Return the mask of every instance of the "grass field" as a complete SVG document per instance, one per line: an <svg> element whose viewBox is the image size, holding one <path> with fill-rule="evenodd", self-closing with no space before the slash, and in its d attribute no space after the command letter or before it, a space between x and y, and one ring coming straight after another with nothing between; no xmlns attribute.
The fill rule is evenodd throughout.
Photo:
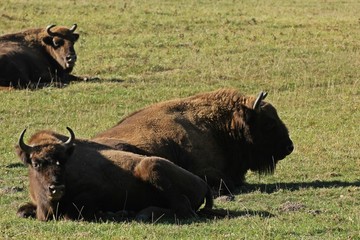
<svg viewBox="0 0 360 240"><path fill-rule="evenodd" d="M252 0L235 1L231 0L187 1L181 0L157 1L73 0L53 1L31 0L2 0L0 6L0 35L32 27L44 27L52 23L70 26L77 22L80 38L77 44L78 62L73 74L98 77L99 81L74 84L62 89L48 88L36 91L1 91L0 114L0 239L236 239L360 239L360 19L360 2L356 0L337 1L333 0ZM222 87L233 87L249 95L256 95L261 89L269 92L267 100L276 106L281 117L287 125L295 145L295 152L280 163L274 176L262 176L252 173L247 174L247 185L236 192L234 202L215 200L216 207L228 209L236 213L237 217L223 220L190 220L178 222L169 220L156 223L96 223L61 221L42 222L17 218L16 213L17 207L28 200L27 171L15 156L14 146L22 129L28 128L27 136L41 129L51 129L66 134L65 126L70 126L80 138L88 138L112 126L132 111L156 102L217 89Z"/></svg>

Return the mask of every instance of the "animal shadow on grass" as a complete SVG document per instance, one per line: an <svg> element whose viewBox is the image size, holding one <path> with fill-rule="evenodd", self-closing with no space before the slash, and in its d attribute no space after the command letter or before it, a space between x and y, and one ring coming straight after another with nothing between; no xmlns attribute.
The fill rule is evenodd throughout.
<svg viewBox="0 0 360 240"><path fill-rule="evenodd" d="M360 187L360 181L356 181L350 182L334 180L335 181L324 181L302 182L290 182L288 183L284 182L268 184L246 184L242 186L235 190L234 194L249 193L256 191L259 191L263 193L273 193L278 191L281 190L296 191L301 189L314 188L325 188L348 187Z"/></svg>
<svg viewBox="0 0 360 240"><path fill-rule="evenodd" d="M197 217L190 218L184 219L178 218L175 216L171 217L167 216L161 216L150 220L144 223L153 224L157 223L162 224L174 225L172 224L181 225L186 225L194 223L203 223L211 221L216 221L226 219L230 219L244 217L253 217L257 216L263 218L270 218L276 216L266 211L253 211L255 210L238 211L222 209L216 209L208 210L202 209L197 212ZM136 222L135 218L126 218L124 221L124 218L117 218L121 221L132 222ZM118 222L115 217L113 221ZM107 219L107 221L112 221L112 220Z"/></svg>
<svg viewBox="0 0 360 240"><path fill-rule="evenodd" d="M175 215L163 215L154 217L150 219L144 221L138 220L136 216L136 212L123 210L119 211L115 213L109 212L103 213L95 219L85 221L98 223L109 222L129 222L127 223L136 222L142 222L148 224L163 224L174 225L172 224L181 225L185 225L195 223L203 223L211 221L215 221L227 219L231 219L243 217L250 217L271 218L276 216L268 211L262 211L248 210L238 211L223 209L221 208L211 209L212 210L204 209L200 209L197 213L197 217L185 218L179 218ZM79 221L82 221L81 215L79 212Z"/></svg>
<svg viewBox="0 0 360 240"><path fill-rule="evenodd" d="M116 83L123 83L125 80L118 78L111 78L107 79L103 79L103 81L107 82Z"/></svg>
<svg viewBox="0 0 360 240"><path fill-rule="evenodd" d="M86 78L84 81L88 83L121 83L125 82L125 80L120 78L106 78L92 77L88 77L90 78Z"/></svg>
<svg viewBox="0 0 360 240"><path fill-rule="evenodd" d="M84 76L82 77L74 77L76 78L70 81L63 81L63 82L55 80L51 82L31 82L26 85L21 87L17 86L6 86L0 85L0 91L3 90L16 90L14 89L21 90L27 90L34 91L46 88L65 88L69 86L71 84L75 84L81 82L91 83L92 82L101 82L101 78L95 77ZM121 80L116 80L119 81L123 81Z"/></svg>
<svg viewBox="0 0 360 240"><path fill-rule="evenodd" d="M93 82L96 83L103 82L120 83L126 82L124 81L126 80L119 78L103 78L97 77L93 76L95 77L83 77L84 81L87 82L91 82L89 83Z"/></svg>

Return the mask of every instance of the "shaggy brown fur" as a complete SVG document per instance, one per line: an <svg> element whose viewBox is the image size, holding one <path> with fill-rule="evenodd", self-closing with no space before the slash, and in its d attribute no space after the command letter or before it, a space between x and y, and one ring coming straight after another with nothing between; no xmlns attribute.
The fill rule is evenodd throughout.
<svg viewBox="0 0 360 240"><path fill-rule="evenodd" d="M167 160L159 157L147 157L114 149L97 143L85 140L73 140L69 143L65 143L66 137L50 131L40 131L31 137L29 144L24 147L21 143L22 135L16 148L18 156L28 166L29 174L31 204L27 203L19 208L18 215L22 217L35 217L40 220L47 220L53 218L60 218L93 220L101 218L106 219L113 218L114 214L105 214L106 212L131 211L137 212L136 219L141 220L148 220L152 217L158 217L163 214L171 215L175 214L179 217L195 217L197 211L206 198L205 209L212 209L213 201L210 188L202 179ZM69 139L75 138L70 128L69 130L73 137Z"/></svg>
<svg viewBox="0 0 360 240"><path fill-rule="evenodd" d="M231 191L235 186L243 183L245 174L249 170L257 171L261 173L268 173L273 171L277 162L292 152L293 144L289 137L287 129L278 116L274 107L270 104L260 100L254 110L256 98L246 96L233 89L223 89L213 92L205 93L182 99L173 100L152 105L134 113L124 119L112 128L94 137L93 141L121 148L121 143L126 143L144 151L151 155L161 156L194 173L206 179L209 184L217 189L223 180Z"/></svg>
<svg viewBox="0 0 360 240"><path fill-rule="evenodd" d="M45 86L51 83L57 84L61 86L65 83L81 79L70 74L75 64L77 57L74 48L74 43L79 39L79 34L75 33L76 25L70 28L52 25L46 28L31 29L16 33L4 35L0 36L0 89L13 88L37 88Z"/></svg>

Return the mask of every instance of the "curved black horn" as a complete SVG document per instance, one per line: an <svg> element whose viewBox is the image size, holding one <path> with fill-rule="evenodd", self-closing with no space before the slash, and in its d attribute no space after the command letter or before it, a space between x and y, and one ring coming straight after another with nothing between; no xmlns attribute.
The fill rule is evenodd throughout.
<svg viewBox="0 0 360 240"><path fill-rule="evenodd" d="M63 143L67 146L72 146L74 142L75 138L75 135L73 131L70 127L66 127L70 134L70 135L69 139L65 142Z"/></svg>
<svg viewBox="0 0 360 240"><path fill-rule="evenodd" d="M255 101L253 107L254 110L258 110L260 109L260 105L261 101L265 99L268 94L267 92L261 91Z"/></svg>
<svg viewBox="0 0 360 240"><path fill-rule="evenodd" d="M24 142L23 138L27 129L25 128L22 132L19 138L18 144L21 150L25 152L26 153L30 154L32 151L32 147L24 143Z"/></svg>
<svg viewBox="0 0 360 240"><path fill-rule="evenodd" d="M263 92L263 95L262 100L263 100L267 97L268 93L269 92Z"/></svg>
<svg viewBox="0 0 360 240"><path fill-rule="evenodd" d="M53 34L55 33L51 32L51 28L55 27L57 25L53 24L52 25L48 25L46 29L46 30L48 34L48 35L53 36L55 35Z"/></svg>
<svg viewBox="0 0 360 240"><path fill-rule="evenodd" d="M76 30L77 26L77 24L73 24L73 26L69 29L72 33L73 32Z"/></svg>

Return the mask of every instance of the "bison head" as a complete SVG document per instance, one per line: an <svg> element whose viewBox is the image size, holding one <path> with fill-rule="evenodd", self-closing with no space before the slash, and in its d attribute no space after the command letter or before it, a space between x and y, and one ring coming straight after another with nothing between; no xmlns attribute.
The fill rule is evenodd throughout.
<svg viewBox="0 0 360 240"><path fill-rule="evenodd" d="M269 103L263 101L268 94L262 91L253 103L251 107L247 108L245 114L247 133L247 138L250 143L251 155L250 169L262 173L273 172L278 161L283 159L292 152L294 148L292 140L290 139L288 131L285 125L279 117L275 108Z"/></svg>
<svg viewBox="0 0 360 240"><path fill-rule="evenodd" d="M16 149L19 157L29 168L30 188L30 192L33 199L38 205L41 202L58 202L63 196L65 192L64 171L66 162L74 150L74 144L75 136L73 132L70 128L67 128L70 134L70 136L67 141L62 141L58 138L54 136L54 133L47 131L43 131L33 135L30 141L30 145L25 144L23 139L26 129L21 133Z"/></svg>
<svg viewBox="0 0 360 240"><path fill-rule="evenodd" d="M42 40L45 45L48 52L56 61L62 68L69 72L71 72L76 63L77 57L74 47L75 42L79 39L79 34L74 33L78 25L74 24L71 28L62 27L54 25L49 25L46 29L46 34Z"/></svg>

